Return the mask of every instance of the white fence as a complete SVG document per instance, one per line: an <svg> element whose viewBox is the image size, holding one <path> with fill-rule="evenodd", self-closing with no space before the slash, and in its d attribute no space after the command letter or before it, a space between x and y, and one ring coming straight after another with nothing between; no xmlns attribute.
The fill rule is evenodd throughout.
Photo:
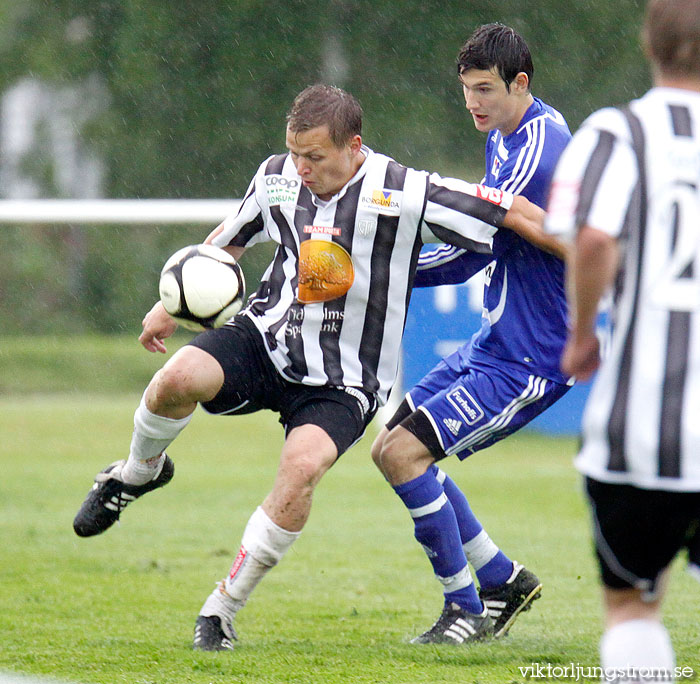
<svg viewBox="0 0 700 684"><path fill-rule="evenodd" d="M222 200L131 199L41 200L0 200L0 223L19 224L168 224L207 223L213 227L219 223L228 215L235 212L242 201L238 199Z"/></svg>

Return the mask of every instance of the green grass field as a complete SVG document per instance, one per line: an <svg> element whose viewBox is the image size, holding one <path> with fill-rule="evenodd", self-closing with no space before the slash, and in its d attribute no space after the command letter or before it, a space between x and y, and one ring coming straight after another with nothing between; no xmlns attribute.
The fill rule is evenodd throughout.
<svg viewBox="0 0 700 684"><path fill-rule="evenodd" d="M585 509L571 461L576 441L527 434L512 438L461 464L450 458L444 468L463 486L494 539L511 555L538 572L545 585L542 598L518 621L507 639L463 648L409 645L408 639L431 625L441 609L441 591L421 548L413 538L410 518L369 460L370 433L335 466L318 487L311 518L296 546L260 586L236 621L241 642L234 653L197 653L190 648L194 620L204 598L231 565L247 518L272 485L282 434L273 414L239 418L213 418L200 411L169 452L176 463L176 477L169 486L145 497L127 510L120 524L100 537L79 540L72 531L72 519L98 469L126 453L138 394L74 394L7 396L0 398L0 587L0 672L48 675L73 682L149 684L297 682L403 684L424 683L509 683L526 681L519 668L535 663L596 665L600 622L599 598ZM700 670L697 584L676 566L665 617L676 646L678 663Z"/></svg>

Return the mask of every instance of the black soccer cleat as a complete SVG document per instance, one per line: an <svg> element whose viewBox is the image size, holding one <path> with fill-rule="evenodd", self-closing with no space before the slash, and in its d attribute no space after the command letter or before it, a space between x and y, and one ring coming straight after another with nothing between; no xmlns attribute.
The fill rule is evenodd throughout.
<svg viewBox="0 0 700 684"><path fill-rule="evenodd" d="M505 584L493 588L480 590L480 597L486 606L495 623L495 637L499 638L505 636L519 614L530 609L532 601L540 597L542 585L538 578L519 563L514 562L513 572Z"/></svg>
<svg viewBox="0 0 700 684"><path fill-rule="evenodd" d="M237 641L237 635L231 623L223 618L216 616L203 616L201 615L197 617L195 627L193 645L193 650L210 651L216 651L233 650L234 646L233 641Z"/></svg>
<svg viewBox="0 0 700 684"><path fill-rule="evenodd" d="M102 533L118 520L121 513L127 505L144 494L165 485L172 479L174 472L174 465L171 459L166 455L160 472L156 478L142 485L125 484L121 479L121 470L126 460L121 460L113 463L96 475L94 484L78 512L73 523L74 531L78 536L87 537Z"/></svg>
<svg viewBox="0 0 700 684"><path fill-rule="evenodd" d="M411 640L414 644L447 643L457 645L465 644L490 638L494 631L493 621L485 609L483 614L479 615L468 612L455 603L450 603L445 606L441 615L432 627L427 631Z"/></svg>

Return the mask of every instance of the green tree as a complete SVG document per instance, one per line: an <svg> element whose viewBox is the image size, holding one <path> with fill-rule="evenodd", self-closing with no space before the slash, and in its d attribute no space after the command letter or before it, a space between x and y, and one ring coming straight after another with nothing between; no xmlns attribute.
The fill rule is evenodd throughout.
<svg viewBox="0 0 700 684"><path fill-rule="evenodd" d="M290 0L280 3L240 0L167 1L151 0L0 0L0 89L4 90L26 77L57 88L98 81L104 95L104 108L79 129L81 143L97 152L105 165L103 196L117 198L221 198L242 196L259 162L284 148L284 116L294 95L308 84L325 79L347 88L359 98L365 110L364 142L406 164L474 180L480 178L484 138L471 124L457 79L455 59L460 46L477 25L495 20L511 25L527 39L535 60L534 92L561 111L574 129L595 108L627 100L645 91L651 82L637 40L644 3L634 0L587 0L579 2L503 0L482 2L406 0ZM0 311L4 332L135 329L155 296L159 266L180 245L201 240L207 228L44 227L0 229ZM37 148L26 164L48 198L58 192L48 146ZM243 261L249 283L254 286L270 251L255 249Z"/></svg>

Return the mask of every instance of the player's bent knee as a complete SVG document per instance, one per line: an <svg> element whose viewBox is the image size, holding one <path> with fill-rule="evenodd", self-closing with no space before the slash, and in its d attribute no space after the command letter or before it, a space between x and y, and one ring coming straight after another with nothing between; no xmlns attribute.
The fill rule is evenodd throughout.
<svg viewBox="0 0 700 684"><path fill-rule="evenodd" d="M219 391L223 385L224 377L223 369L215 358L206 352L198 348L190 346L185 346L178 351L155 375L149 386L148 393L155 405L178 405L211 400Z"/></svg>
<svg viewBox="0 0 700 684"><path fill-rule="evenodd" d="M383 462L396 463L400 463L403 459L406 453L406 440L405 436L411 434L402 428L397 427L388 432L382 442L380 453L380 457Z"/></svg>
<svg viewBox="0 0 700 684"><path fill-rule="evenodd" d="M378 459L374 461L389 483L395 486L413 479L423 474L435 461L427 447L410 432L401 426L397 426L388 433L383 441L378 454Z"/></svg>
<svg viewBox="0 0 700 684"><path fill-rule="evenodd" d="M287 486L297 489L309 488L313 489L332 463L330 459L319 458L309 454L289 453L284 456L281 466L281 473Z"/></svg>
<svg viewBox="0 0 700 684"><path fill-rule="evenodd" d="M373 452L372 456L375 463L384 476L391 482L400 474L405 464L405 453L402 449L401 445L402 439L395 434L396 428L385 435L381 442Z"/></svg>
<svg viewBox="0 0 700 684"><path fill-rule="evenodd" d="M386 428L382 428L381 432L377 436L374 441L371 447L371 457L376 466L381 470L381 455L383 444L388 433L388 431Z"/></svg>
<svg viewBox="0 0 700 684"><path fill-rule="evenodd" d="M288 480L307 485L314 486L322 476L336 461L338 452L335 444L325 432L316 426L305 425L292 429L286 441L282 452L281 469Z"/></svg>

